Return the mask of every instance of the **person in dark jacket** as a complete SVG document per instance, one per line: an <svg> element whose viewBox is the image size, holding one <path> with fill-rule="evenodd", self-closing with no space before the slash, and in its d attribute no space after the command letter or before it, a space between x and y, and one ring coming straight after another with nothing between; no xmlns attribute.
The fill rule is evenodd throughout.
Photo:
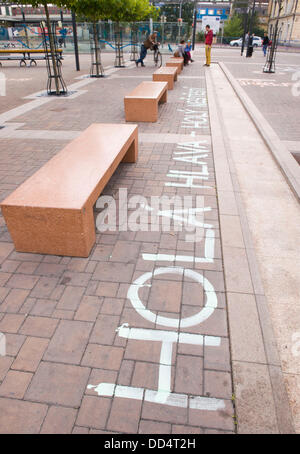
<svg viewBox="0 0 300 454"><path fill-rule="evenodd" d="M269 47L270 42L269 38L267 34L268 33L264 33L264 36L262 46L263 51L264 55L265 56L266 56L268 45Z"/></svg>
<svg viewBox="0 0 300 454"><path fill-rule="evenodd" d="M253 44L254 32L253 34L249 36L248 46L247 51L246 57L250 58L251 56L252 58L253 50Z"/></svg>
<svg viewBox="0 0 300 454"><path fill-rule="evenodd" d="M145 59L147 55L147 51L155 49L155 47L159 45L160 43L157 42L157 32L155 31L150 35L149 35L142 45L141 48L140 58L136 61L136 65L138 68L138 64L141 63L141 66L144 67L144 59Z"/></svg>

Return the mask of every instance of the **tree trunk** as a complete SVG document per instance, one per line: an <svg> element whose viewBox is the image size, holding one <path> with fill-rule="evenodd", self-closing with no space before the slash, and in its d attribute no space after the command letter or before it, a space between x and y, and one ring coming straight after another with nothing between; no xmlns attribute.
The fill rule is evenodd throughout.
<svg viewBox="0 0 300 454"><path fill-rule="evenodd" d="M55 45L51 31L51 25L49 12L47 3L44 4L45 9L46 19L48 31L49 40L50 46L50 50L53 67L54 77L55 81L56 95L60 95L59 80L56 57L55 52Z"/></svg>
<svg viewBox="0 0 300 454"><path fill-rule="evenodd" d="M94 41L95 47L95 56L97 72L97 76L99 76L99 54L98 52L99 48L98 31L97 26L97 22L93 22Z"/></svg>

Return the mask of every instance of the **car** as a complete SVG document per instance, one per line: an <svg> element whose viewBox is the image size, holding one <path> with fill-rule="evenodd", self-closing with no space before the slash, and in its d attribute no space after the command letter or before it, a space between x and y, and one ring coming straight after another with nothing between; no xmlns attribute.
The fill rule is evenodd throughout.
<svg viewBox="0 0 300 454"><path fill-rule="evenodd" d="M262 38L258 37L259 36L254 36L253 41L253 47L261 47L262 45ZM235 47L240 47L242 46L243 38L239 38L241 39L235 40L230 41L230 46Z"/></svg>

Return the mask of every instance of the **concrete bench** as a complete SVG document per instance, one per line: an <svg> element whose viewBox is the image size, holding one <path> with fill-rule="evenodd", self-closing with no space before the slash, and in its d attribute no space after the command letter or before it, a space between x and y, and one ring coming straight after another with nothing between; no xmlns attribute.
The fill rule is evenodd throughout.
<svg viewBox="0 0 300 454"><path fill-rule="evenodd" d="M146 82L143 82L124 98L125 114L126 121L131 122L156 122L158 119L158 104L167 102L168 82Z"/></svg>
<svg viewBox="0 0 300 454"><path fill-rule="evenodd" d="M184 67L184 60L182 57L176 58L178 57L172 57L166 62L166 66L169 67L177 67L178 69L178 74L180 74Z"/></svg>
<svg viewBox="0 0 300 454"><path fill-rule="evenodd" d="M173 90L175 81L177 81L178 77L177 75L179 70L175 67L167 67L165 66L160 68L153 74L153 81L164 81L168 83L168 88L169 90Z"/></svg>
<svg viewBox="0 0 300 454"><path fill-rule="evenodd" d="M76 139L69 144L1 203L2 212L17 251L25 252L82 257L88 257L95 242L95 225L93 207L99 196L118 166L120 162L131 163L136 162L138 154L138 132L137 125L115 124L93 124Z"/></svg>

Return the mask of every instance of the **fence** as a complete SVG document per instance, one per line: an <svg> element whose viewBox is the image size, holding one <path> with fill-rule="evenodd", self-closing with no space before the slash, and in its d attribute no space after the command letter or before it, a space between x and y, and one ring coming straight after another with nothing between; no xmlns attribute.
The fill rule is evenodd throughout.
<svg viewBox="0 0 300 454"><path fill-rule="evenodd" d="M32 48L36 49L43 48L43 41L41 28L35 24L27 24L26 28L23 26L6 29L0 27L0 48ZM169 46L174 46L182 39L190 39L192 34L192 27L185 23L180 24L174 23L153 23L153 30L158 31L158 40L161 44L162 50L169 50ZM121 23L123 47L124 52L130 52L133 40L140 44L146 39L150 32L150 22L140 22L131 24L127 23ZM115 50L115 44L116 24L111 22L99 22L98 28L99 40L101 44L102 51L109 52ZM61 27L57 27L56 35L59 42L64 48L65 52L74 52L74 47L73 30L72 25L65 23ZM78 23L77 28L79 49L81 53L90 52L90 40L93 33L92 24L86 23Z"/></svg>

